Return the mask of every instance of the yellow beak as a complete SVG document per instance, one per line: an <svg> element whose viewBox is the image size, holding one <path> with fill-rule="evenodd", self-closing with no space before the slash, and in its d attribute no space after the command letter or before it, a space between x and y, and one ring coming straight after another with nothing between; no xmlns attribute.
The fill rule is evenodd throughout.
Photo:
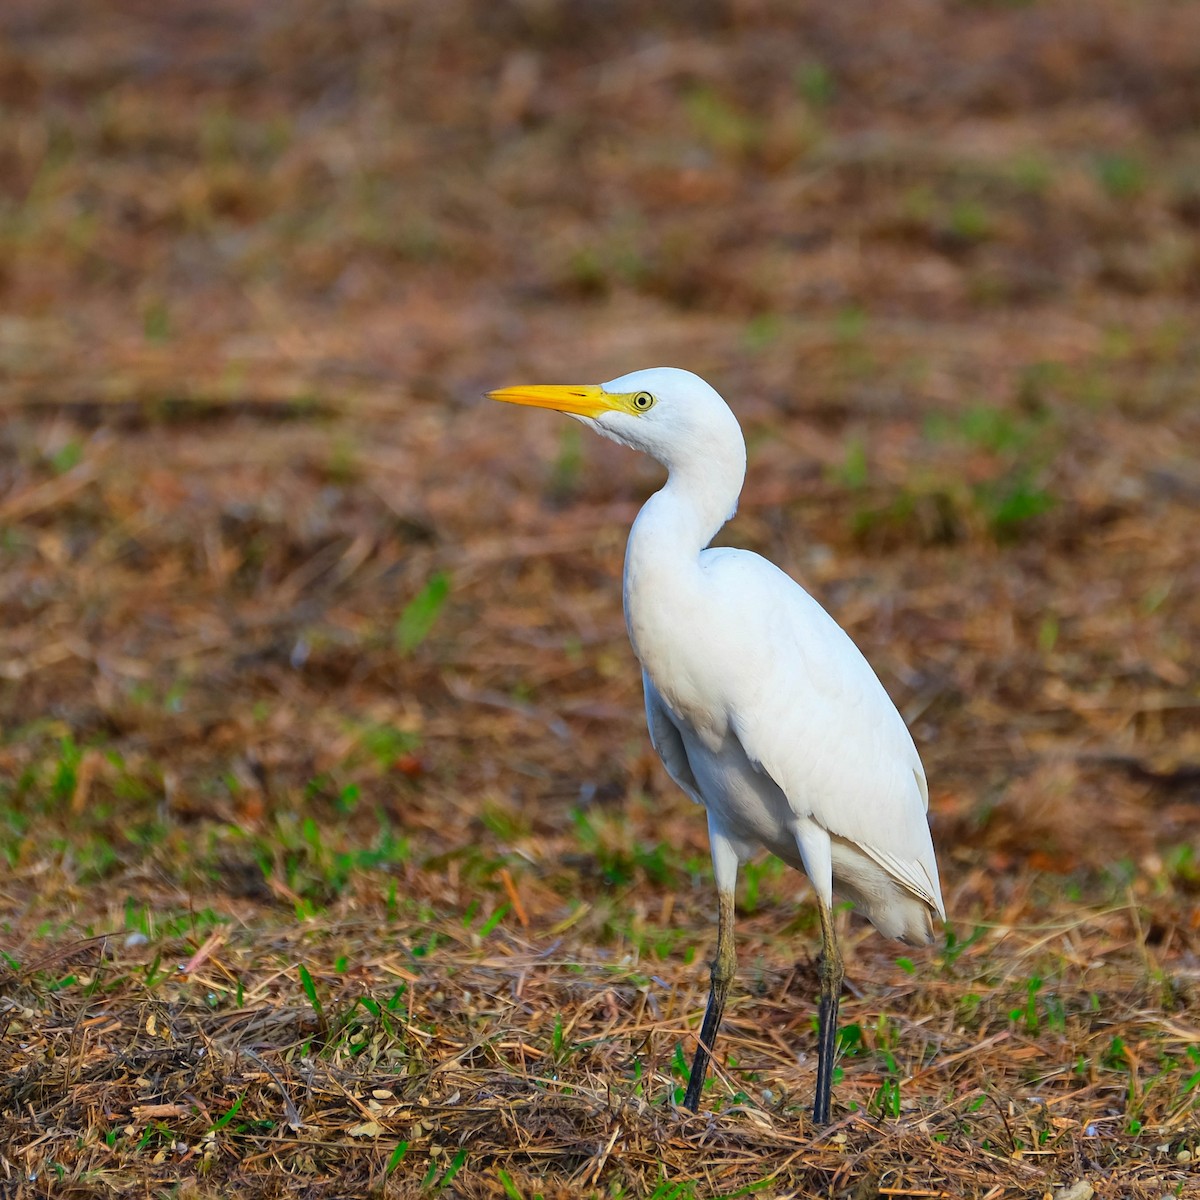
<svg viewBox="0 0 1200 1200"><path fill-rule="evenodd" d="M594 418L614 407L612 402L615 398L604 392L600 386L594 385L566 386L530 385L500 389L486 393L488 398L498 401L555 410L570 414Z"/></svg>

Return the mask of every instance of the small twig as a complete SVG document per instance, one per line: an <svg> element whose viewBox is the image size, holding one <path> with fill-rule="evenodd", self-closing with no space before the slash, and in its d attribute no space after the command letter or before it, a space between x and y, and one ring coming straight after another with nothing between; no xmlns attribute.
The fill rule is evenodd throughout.
<svg viewBox="0 0 1200 1200"><path fill-rule="evenodd" d="M304 1123L283 1082L275 1070L254 1052L245 1047L239 1047L239 1051L258 1065L273 1080L281 1095L284 1106L286 1124L294 1131L298 1131L304 1127Z"/></svg>
<svg viewBox="0 0 1200 1200"><path fill-rule="evenodd" d="M514 912L523 928L527 928L529 923L527 915L514 881L507 867L502 867L499 872L499 876L511 903Z"/></svg>
<svg viewBox="0 0 1200 1200"><path fill-rule="evenodd" d="M218 948L225 941L225 935L222 931L218 930L211 933L205 941L182 967L180 972L181 976L189 976L195 973L198 969Z"/></svg>

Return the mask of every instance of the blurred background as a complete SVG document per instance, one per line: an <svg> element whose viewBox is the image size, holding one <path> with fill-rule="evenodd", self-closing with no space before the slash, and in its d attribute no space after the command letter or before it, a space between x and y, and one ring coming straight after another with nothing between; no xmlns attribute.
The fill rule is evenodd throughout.
<svg viewBox="0 0 1200 1200"><path fill-rule="evenodd" d="M0 1165L13 1195L93 1196L154 1181L179 1197L386 1194L698 1197L735 1187L863 1197L882 1179L896 1195L1076 1195L1081 1171L1144 1200L1182 1193L1196 1148L1200 934L1200 4L1153 2L464 0L16 1L0 6L0 1088ZM708 377L743 421L751 464L738 518L720 537L765 553L803 582L859 642L910 723L926 765L950 926L930 951L904 951L840 914L847 959L836 1138L807 1140L816 916L801 876L770 860L744 868L738 910L740 973L706 1103L723 1114L688 1122L674 1113L706 987L715 906L704 821L654 760L619 602L624 536L662 471L560 416L487 403L485 389L521 383L587 383L661 364Z"/></svg>
<svg viewBox="0 0 1200 1200"><path fill-rule="evenodd" d="M1200 731L1197 693L1200 305L1200 7L1180 4L695 1L647 7L633 0L87 4L24 0L0 14L0 825L13 925L44 913L122 925L133 898L169 905L201 893L246 916L378 897L389 871L451 908L517 872L527 916L557 922L619 882L635 915L708 905L705 826L652 760L619 604L623 537L660 470L554 416L489 406L481 391L518 382L593 382L661 363L701 372L727 397L747 429L751 471L739 518L721 537L766 553L804 582L859 641L909 720L928 767L949 909L959 915L1034 912L1050 897L1196 889ZM799 877L764 868L763 897L787 909L803 894ZM599 941L626 936L617 907L580 928Z"/></svg>

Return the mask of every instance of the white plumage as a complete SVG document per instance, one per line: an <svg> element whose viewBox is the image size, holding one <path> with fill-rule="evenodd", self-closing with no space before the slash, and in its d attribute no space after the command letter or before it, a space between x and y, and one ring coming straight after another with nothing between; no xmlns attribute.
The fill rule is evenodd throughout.
<svg viewBox="0 0 1200 1200"><path fill-rule="evenodd" d="M843 630L798 584L764 557L739 549L706 547L734 512L745 475L746 453L740 426L719 393L691 372L660 367L626 375L598 387L525 387L489 393L495 399L558 409L582 420L602 435L648 453L669 469L667 484L644 505L630 532L624 574L624 606L629 637L642 667L648 728L654 746L672 779L707 811L714 868L721 906L713 985L685 1102L696 1108L733 969L732 900L738 866L763 847L809 875L822 917L823 953L820 1048L815 1118L827 1121L841 964L830 913L835 891L847 898L886 935L922 945L932 939L932 915L945 916L927 814L928 794L924 771L908 729L866 660Z"/></svg>

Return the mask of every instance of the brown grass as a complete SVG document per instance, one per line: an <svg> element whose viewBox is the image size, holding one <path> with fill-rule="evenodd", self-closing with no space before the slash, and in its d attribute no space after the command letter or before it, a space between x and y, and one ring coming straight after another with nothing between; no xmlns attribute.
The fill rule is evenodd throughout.
<svg viewBox="0 0 1200 1200"><path fill-rule="evenodd" d="M1200 1090L1200 611L1196 524L1200 396L1200 10L1183 4L999 5L704 3L649 13L634 3L64 5L28 0L0 14L0 848L0 1196L734 1196L1133 1197L1196 1196ZM703 822L649 752L618 597L624 534L658 469L557 419L484 404L488 385L596 380L663 362L701 371L732 400L750 439L750 480L729 539L762 551L801 578L858 640L910 721L926 763L950 921L942 946L907 955L846 914L845 1050L831 1129L811 1128L814 914L802 878L768 862L744 872L738 927L740 973L704 1115L676 1107L707 983L715 907Z"/></svg>

